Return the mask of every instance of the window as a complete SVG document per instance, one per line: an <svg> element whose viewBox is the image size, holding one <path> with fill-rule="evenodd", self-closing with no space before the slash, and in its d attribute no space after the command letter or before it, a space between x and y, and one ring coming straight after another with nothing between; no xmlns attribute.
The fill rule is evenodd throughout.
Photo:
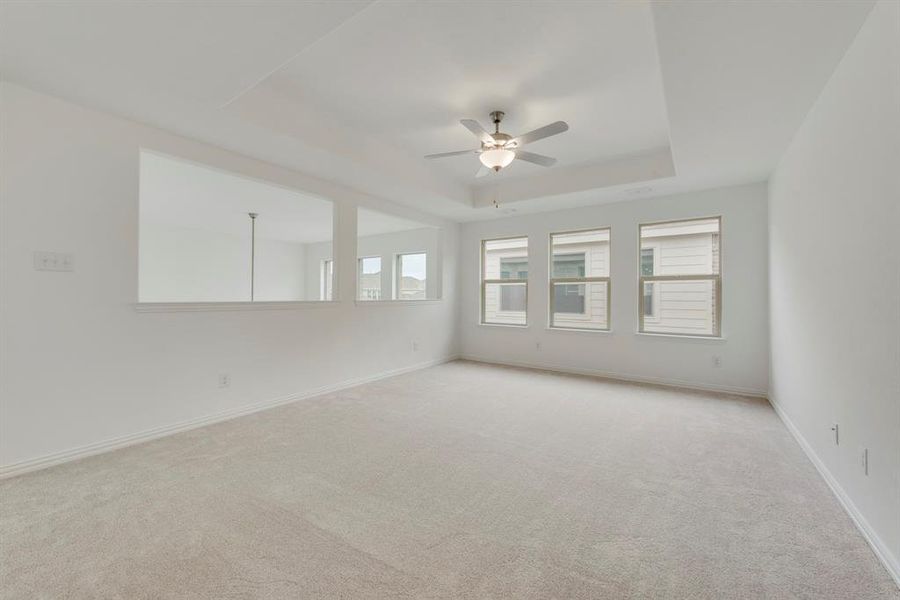
<svg viewBox="0 0 900 600"><path fill-rule="evenodd" d="M322 300L320 259L332 258L333 206L329 201L295 190L142 149L139 153L138 303L198 303L301 302Z"/></svg>
<svg viewBox="0 0 900 600"><path fill-rule="evenodd" d="M585 314L585 286L577 284L558 284L553 287L553 313L580 314ZM585 253L580 254L561 254L553 256L554 277L569 278L580 278L585 276Z"/></svg>
<svg viewBox="0 0 900 600"><path fill-rule="evenodd" d="M504 286L500 288L500 310L508 312L511 311L520 311L524 312L526 309L526 300L525 287L519 286ZM501 259L500 263L501 275L501 279L527 279L527 260L523 262L521 258L511 259Z"/></svg>
<svg viewBox="0 0 900 600"><path fill-rule="evenodd" d="M382 276L381 261L381 256L375 257L366 257L358 259L358 285L359 299L369 301L377 301L382 299L382 287L381 280Z"/></svg>
<svg viewBox="0 0 900 600"><path fill-rule="evenodd" d="M398 254L396 262L396 287L395 300L426 300L426 253Z"/></svg>
<svg viewBox="0 0 900 600"><path fill-rule="evenodd" d="M719 336L721 331L721 218L716 217L700 219L640 225L639 296L639 332L702 336Z"/></svg>
<svg viewBox="0 0 900 600"><path fill-rule="evenodd" d="M357 211L357 301L362 303L376 301L385 302L419 300L437 300L441 298L443 243L442 230L438 227L395 214L359 207Z"/></svg>
<svg viewBox="0 0 900 600"><path fill-rule="evenodd" d="M482 315L481 323L489 324L527 325L527 316L528 241L526 237L493 240L483 240L482 245L482 286L481 293Z"/></svg>
<svg viewBox="0 0 900 600"><path fill-rule="evenodd" d="M512 259L506 258L501 258L500 262L501 278L504 279L526 279L528 268L527 258L523 259L520 257Z"/></svg>
<svg viewBox="0 0 900 600"><path fill-rule="evenodd" d="M655 265L656 247L641 248L641 276L646 277L652 277L655 272ZM655 301L654 303L655 290L653 282L645 282L643 285L643 313L644 317L655 317Z"/></svg>
<svg viewBox="0 0 900 600"><path fill-rule="evenodd" d="M327 301L333 300L333 260L329 259L321 260L320 277L320 300Z"/></svg>
<svg viewBox="0 0 900 600"><path fill-rule="evenodd" d="M600 229L551 234L550 327L557 328L597 330L609 330L610 285L609 276L610 229Z"/></svg>
<svg viewBox="0 0 900 600"><path fill-rule="evenodd" d="M526 294L526 290L524 286L511 286L505 285L500 287L500 311L507 312L513 312L515 311L522 312L526 311L526 305L527 299Z"/></svg>

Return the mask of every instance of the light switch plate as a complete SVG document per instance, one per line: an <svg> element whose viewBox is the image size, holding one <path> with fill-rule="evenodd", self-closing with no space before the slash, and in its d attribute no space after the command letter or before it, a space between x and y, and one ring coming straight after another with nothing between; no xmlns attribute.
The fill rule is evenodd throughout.
<svg viewBox="0 0 900 600"><path fill-rule="evenodd" d="M65 253L41 251L35 251L33 257L35 270L44 271L48 271L69 272L74 271L74 256L70 253Z"/></svg>

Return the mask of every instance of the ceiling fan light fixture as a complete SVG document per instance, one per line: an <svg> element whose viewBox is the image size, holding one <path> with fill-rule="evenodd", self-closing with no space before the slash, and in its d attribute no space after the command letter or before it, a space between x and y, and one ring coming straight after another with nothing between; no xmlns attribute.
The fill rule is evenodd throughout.
<svg viewBox="0 0 900 600"><path fill-rule="evenodd" d="M516 155L514 151L503 148L496 148L483 151L478 157L483 165L495 171L497 171L509 165L514 159Z"/></svg>
<svg viewBox="0 0 900 600"><path fill-rule="evenodd" d="M479 155L479 159L484 167L477 172L476 177L482 177L491 170L497 172L511 164L516 159L544 167L551 167L557 163L557 159L524 150L521 146L568 131L569 125L562 121L557 121L515 137L500 131L500 124L504 116L503 111L494 111L489 114L495 127L494 133L489 133L474 119L464 119L459 122L480 140L480 148L471 152ZM471 153L463 150L425 155L426 160L458 156Z"/></svg>

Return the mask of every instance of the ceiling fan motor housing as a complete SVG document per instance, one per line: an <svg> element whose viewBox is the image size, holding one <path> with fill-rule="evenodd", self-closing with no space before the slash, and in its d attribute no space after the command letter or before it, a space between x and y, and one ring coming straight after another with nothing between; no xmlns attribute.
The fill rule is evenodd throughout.
<svg viewBox="0 0 900 600"><path fill-rule="evenodd" d="M493 139L493 143L484 143L481 145L485 148L498 148L506 146L512 139L512 136L502 133L494 133L490 135Z"/></svg>

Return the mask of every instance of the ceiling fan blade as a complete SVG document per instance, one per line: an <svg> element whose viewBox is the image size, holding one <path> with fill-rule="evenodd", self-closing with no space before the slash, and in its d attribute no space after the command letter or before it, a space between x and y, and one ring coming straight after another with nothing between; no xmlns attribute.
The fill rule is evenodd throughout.
<svg viewBox="0 0 900 600"><path fill-rule="evenodd" d="M562 133L568 130L569 126L564 121L558 121L513 138L511 142L519 146Z"/></svg>
<svg viewBox="0 0 900 600"><path fill-rule="evenodd" d="M521 160L542 166L547 167L553 166L557 161L558 159L542 155L521 150L515 150L516 158L517 159Z"/></svg>
<svg viewBox="0 0 900 600"><path fill-rule="evenodd" d="M484 143L493 143L494 141L490 133L484 129L478 121L470 119L464 119L459 122L470 131Z"/></svg>
<svg viewBox="0 0 900 600"><path fill-rule="evenodd" d="M432 159L448 157L468 154L472 154L478 152L477 150L463 150L461 151L457 151L426 155L424 158L428 159Z"/></svg>
<svg viewBox="0 0 900 600"><path fill-rule="evenodd" d="M477 178L485 177L493 172L492 170L482 165L478 171L475 176Z"/></svg>

